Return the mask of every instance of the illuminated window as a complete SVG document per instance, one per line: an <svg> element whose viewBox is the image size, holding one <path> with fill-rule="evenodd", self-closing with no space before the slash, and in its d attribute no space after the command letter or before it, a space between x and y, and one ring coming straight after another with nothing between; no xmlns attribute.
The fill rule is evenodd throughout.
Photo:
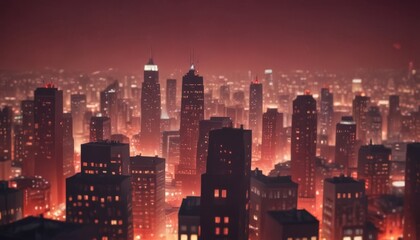
<svg viewBox="0 0 420 240"><path fill-rule="evenodd" d="M186 234L181 234L181 236L180 240L188 240L188 235Z"/></svg>
<svg viewBox="0 0 420 240"><path fill-rule="evenodd" d="M343 237L343 240L351 240L351 237L350 237L346 236L348 237Z"/></svg>
<svg viewBox="0 0 420 240"><path fill-rule="evenodd" d="M337 193L337 199L340 199L341 198L341 194L339 193Z"/></svg>
<svg viewBox="0 0 420 240"><path fill-rule="evenodd" d="M229 233L229 228L225 227L223 230L223 234L226 235L230 234Z"/></svg>
<svg viewBox="0 0 420 240"><path fill-rule="evenodd" d="M119 201L119 196L115 196L115 201Z"/></svg>
<svg viewBox="0 0 420 240"><path fill-rule="evenodd" d="M311 239L312 240L317 240L317 237L316 236L312 236Z"/></svg>
<svg viewBox="0 0 420 240"><path fill-rule="evenodd" d="M94 186L90 186L90 191L94 191Z"/></svg>
<svg viewBox="0 0 420 240"><path fill-rule="evenodd" d="M221 228L217 227L215 229L215 235L220 235L220 229Z"/></svg>
<svg viewBox="0 0 420 240"><path fill-rule="evenodd" d="M220 223L221 219L220 217L216 216L215 219L215 223Z"/></svg>
<svg viewBox="0 0 420 240"><path fill-rule="evenodd" d="M192 240L198 240L198 235L196 234L192 234L190 238Z"/></svg>
<svg viewBox="0 0 420 240"><path fill-rule="evenodd" d="M117 220L111 220L111 225L117 225Z"/></svg>
<svg viewBox="0 0 420 240"><path fill-rule="evenodd" d="M226 189L222 189L222 198L226 198L227 196L227 190Z"/></svg>
<svg viewBox="0 0 420 240"><path fill-rule="evenodd" d="M219 197L219 189L215 189L214 192L214 197L217 198Z"/></svg>
<svg viewBox="0 0 420 240"><path fill-rule="evenodd" d="M229 223L229 217L224 217L224 223Z"/></svg>

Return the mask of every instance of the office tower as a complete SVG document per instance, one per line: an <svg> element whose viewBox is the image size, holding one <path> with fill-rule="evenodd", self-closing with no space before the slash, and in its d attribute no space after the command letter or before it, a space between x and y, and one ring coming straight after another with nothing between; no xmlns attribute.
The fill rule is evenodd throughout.
<svg viewBox="0 0 420 240"><path fill-rule="evenodd" d="M111 121L109 117L99 116L92 116L90 119L90 142L96 142L105 140L109 140L111 136Z"/></svg>
<svg viewBox="0 0 420 240"><path fill-rule="evenodd" d="M23 216L23 196L22 191L14 188L8 188L8 181L0 181L0 210L1 216L0 221L0 225L2 225L14 222L22 218Z"/></svg>
<svg viewBox="0 0 420 240"><path fill-rule="evenodd" d="M165 218L165 159L157 157L136 156L130 158L130 170L131 174L132 196L133 221L134 237L138 236L142 239L159 239L165 236L166 225L164 220Z"/></svg>
<svg viewBox="0 0 420 240"><path fill-rule="evenodd" d="M197 170L197 174L200 179L202 174L206 173L206 165L208 154L209 136L210 130L220 129L224 127L232 127L232 122L229 117L212 117L208 120L201 120L199 124L199 135L197 147L197 164L196 162Z"/></svg>
<svg viewBox="0 0 420 240"><path fill-rule="evenodd" d="M230 103L230 86L228 85L221 85L219 89L219 98L220 102L226 105L229 105Z"/></svg>
<svg viewBox="0 0 420 240"><path fill-rule="evenodd" d="M6 107L0 109L0 180L9 180L11 173L12 149L12 135L13 113L11 107L6 106Z"/></svg>
<svg viewBox="0 0 420 240"><path fill-rule="evenodd" d="M133 239L132 197L131 180L129 173L129 148L128 144L112 142L101 142L99 143L90 143L82 144L81 149L81 172L71 177L66 179L66 222L79 223L96 225L99 229L98 239Z"/></svg>
<svg viewBox="0 0 420 240"><path fill-rule="evenodd" d="M316 101L307 91L305 95L299 95L293 102L292 128L291 143L291 172L293 181L299 184L299 205L309 210L314 208L315 202L315 162L317 138L317 120Z"/></svg>
<svg viewBox="0 0 420 240"><path fill-rule="evenodd" d="M84 133L83 123L84 115L86 111L86 107L87 103L85 94L72 94L71 97L71 112L73 119L73 126L74 132L75 134L79 134Z"/></svg>
<svg viewBox="0 0 420 240"><path fill-rule="evenodd" d="M264 96L264 102L267 104L275 104L276 100L277 93L277 85L274 81L273 76L273 70L271 69L265 69L264 72L264 83L266 87L265 89Z"/></svg>
<svg viewBox="0 0 420 240"><path fill-rule="evenodd" d="M391 159L391 149L386 147L383 145L374 145L371 143L368 145L363 146L359 149L358 160L358 179L365 180L366 194L369 196L376 196L385 194L389 194L390 186L389 177L390 179Z"/></svg>
<svg viewBox="0 0 420 240"><path fill-rule="evenodd" d="M16 123L15 123L13 127L13 166L21 168L22 171L23 169L23 158L25 149L24 140L24 135L23 128L22 124Z"/></svg>
<svg viewBox="0 0 420 240"><path fill-rule="evenodd" d="M355 94L361 94L363 92L362 83L362 79L358 78L354 78L356 79L352 79L352 93Z"/></svg>
<svg viewBox="0 0 420 240"><path fill-rule="evenodd" d="M172 118L176 117L175 113L176 111L176 102L177 84L177 80L175 79L167 79L166 84L166 110L169 117Z"/></svg>
<svg viewBox="0 0 420 240"><path fill-rule="evenodd" d="M397 95L390 95L389 98L389 109L388 118L387 135L388 141L395 141L399 140L401 128L401 114L399 100L399 96Z"/></svg>
<svg viewBox="0 0 420 240"><path fill-rule="evenodd" d="M362 95L357 95L354 99L352 104L353 112L352 114L355 122L356 122L356 135L357 139L363 141L361 142L365 143L369 140L366 138L367 124L367 116L368 106L370 102L370 98Z"/></svg>
<svg viewBox="0 0 420 240"><path fill-rule="evenodd" d="M179 131L164 131L162 135L162 156L166 161L167 168L166 168L168 173L173 176L174 176L176 167L179 163L180 151L180 142Z"/></svg>
<svg viewBox="0 0 420 240"><path fill-rule="evenodd" d="M73 128L73 122L71 113L64 113L63 116L63 173L65 178L72 176L75 172L74 161L74 149Z"/></svg>
<svg viewBox="0 0 420 240"><path fill-rule="evenodd" d="M118 109L117 102L119 91L119 83L118 81L114 81L113 83L107 86L104 90L100 92L100 108L102 116L109 117L111 122L111 131L114 133L118 133Z"/></svg>
<svg viewBox="0 0 420 240"><path fill-rule="evenodd" d="M198 240L200 237L200 197L192 196L188 196L183 199L178 215L178 240Z"/></svg>
<svg viewBox="0 0 420 240"><path fill-rule="evenodd" d="M35 89L34 112L34 117L35 137L34 141L35 174L37 176L41 176L50 182L51 186L51 203L53 206L63 203L65 199L65 189L63 169L63 128L62 124L63 118L63 92L50 83L45 86Z"/></svg>
<svg viewBox="0 0 420 240"><path fill-rule="evenodd" d="M261 166L264 170L269 171L273 168L277 161L280 157L280 145L285 143L280 142L283 129L283 114L278 112L276 108L268 108L267 111L263 115L262 135L261 156Z"/></svg>
<svg viewBox="0 0 420 240"><path fill-rule="evenodd" d="M352 169L357 167L356 148L356 124L351 116L344 116L339 123L336 124L335 160L335 163L341 167L347 170L347 169L352 168Z"/></svg>
<svg viewBox="0 0 420 240"><path fill-rule="evenodd" d="M253 141L258 142L261 140L262 130L262 125L263 103L263 88L262 83L260 83L257 78L255 81L251 82L250 86L249 109L249 127L253 132Z"/></svg>
<svg viewBox="0 0 420 240"><path fill-rule="evenodd" d="M23 216L34 216L46 213L50 208L51 205L50 200L50 183L46 180L39 176L33 177L25 177L21 176L10 180L10 185L14 188L21 190L23 194Z"/></svg>
<svg viewBox="0 0 420 240"><path fill-rule="evenodd" d="M331 145L331 137L333 133L332 131L334 107L333 109L333 95L328 88L322 88L321 91L320 111L319 120L319 130L320 138L323 139L327 139L327 141L320 141L321 146L322 145Z"/></svg>
<svg viewBox="0 0 420 240"><path fill-rule="evenodd" d="M248 239L249 231L249 213L250 191L251 146L252 142L251 130L238 129L234 128L224 128L211 131L209 139L209 146L206 173L202 175L201 190L201 215L200 223L202 240L213 239Z"/></svg>
<svg viewBox="0 0 420 240"><path fill-rule="evenodd" d="M22 155L22 175L27 176L34 176L35 174L34 146L34 129L35 131L34 122L34 100L25 100L21 102L22 125L23 137L23 150L20 154Z"/></svg>
<svg viewBox="0 0 420 240"><path fill-rule="evenodd" d="M118 114L117 118L118 124L118 128L120 132L122 131L126 131L127 129L127 123L129 123L131 119L132 115L132 109L130 109L132 100L130 99L118 99L117 102L117 110Z"/></svg>
<svg viewBox="0 0 420 240"><path fill-rule="evenodd" d="M420 238L420 208L419 204L420 194L420 143L412 143L407 145L407 151L405 177L405 183L404 206L404 239L410 240L414 240Z"/></svg>
<svg viewBox="0 0 420 240"><path fill-rule="evenodd" d="M349 237L346 231L348 229L357 229L362 228L361 232L353 231L356 233L348 239L363 239L363 227L365 226L367 215L367 199L365 193L365 185L363 181L359 181L352 178L342 175L339 177L327 178L324 182L324 186L322 228L322 239L328 240L345 239L344 237Z"/></svg>
<svg viewBox="0 0 420 240"><path fill-rule="evenodd" d="M267 217L266 212L276 210L289 210L297 208L297 193L298 185L292 181L290 176L285 176L269 177L263 174L262 171L258 169L251 171L251 194L250 201L251 205L250 210L250 240L263 240L260 235L264 232L266 217Z"/></svg>
<svg viewBox="0 0 420 240"><path fill-rule="evenodd" d="M160 147L160 129L161 107L161 103L160 90L158 66L154 64L153 60L151 57L148 62L144 67L144 80L142 84L141 103L141 141L140 145L142 154L145 155L157 155L159 151Z"/></svg>
<svg viewBox="0 0 420 240"><path fill-rule="evenodd" d="M204 119L204 92L203 77L198 75L193 64L188 73L183 77L182 88L181 114L180 125L180 162L177 171L177 179L182 183L183 195L191 193L190 185L187 185L188 181L195 178L196 170L196 162L197 146L199 130L199 122Z"/></svg>
<svg viewBox="0 0 420 240"><path fill-rule="evenodd" d="M261 239L266 240L266 239L281 240L297 239L318 240L319 221L305 209L301 210L291 209L293 210L279 211L270 211L266 213L266 222L263 234Z"/></svg>
<svg viewBox="0 0 420 240"><path fill-rule="evenodd" d="M371 107L370 106L366 115L366 139L371 140L373 144L381 144L382 142L382 117L379 108L380 107L372 106Z"/></svg>

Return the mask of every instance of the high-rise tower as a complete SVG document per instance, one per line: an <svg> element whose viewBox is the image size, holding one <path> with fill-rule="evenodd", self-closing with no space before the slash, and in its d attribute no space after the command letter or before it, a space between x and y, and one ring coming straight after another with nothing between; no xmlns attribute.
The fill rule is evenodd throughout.
<svg viewBox="0 0 420 240"><path fill-rule="evenodd" d="M260 83L257 78L255 81L251 82L250 86L249 109L249 129L253 130L253 135L254 141L257 140L257 142L261 140L262 129L262 125L263 103L263 88L262 83Z"/></svg>
<svg viewBox="0 0 420 240"><path fill-rule="evenodd" d="M367 113L370 101L370 98L366 96L360 95L356 95L356 96L353 101L353 116L355 123L356 121L357 135L357 139L362 141L362 143L367 143L368 141L366 138L367 124L366 119L367 121Z"/></svg>
<svg viewBox="0 0 420 240"><path fill-rule="evenodd" d="M281 134L283 130L283 114L278 112L276 108L268 108L267 111L263 115L263 129L261 150L261 167L268 172L273 168L276 163L276 161L279 157L280 153L280 144Z"/></svg>

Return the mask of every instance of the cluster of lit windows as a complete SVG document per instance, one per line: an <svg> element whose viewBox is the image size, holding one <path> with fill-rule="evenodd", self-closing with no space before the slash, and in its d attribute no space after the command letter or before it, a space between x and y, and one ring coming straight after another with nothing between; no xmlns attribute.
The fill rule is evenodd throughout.
<svg viewBox="0 0 420 240"><path fill-rule="evenodd" d="M306 237L296 238L288 237L287 240L317 240L317 237L315 236L311 236L313 237Z"/></svg>
<svg viewBox="0 0 420 240"><path fill-rule="evenodd" d="M359 193L357 192L353 194L351 193L337 193L337 199L351 199L352 197L354 198L358 198L362 196L362 192Z"/></svg>
<svg viewBox="0 0 420 240"><path fill-rule="evenodd" d="M214 189L214 198L227 198L227 190L225 189Z"/></svg>

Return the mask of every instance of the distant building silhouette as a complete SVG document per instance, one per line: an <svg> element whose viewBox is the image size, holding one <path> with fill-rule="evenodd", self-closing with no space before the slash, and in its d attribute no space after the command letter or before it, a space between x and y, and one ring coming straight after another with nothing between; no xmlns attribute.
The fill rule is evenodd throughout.
<svg viewBox="0 0 420 240"><path fill-rule="evenodd" d="M363 145L364 144L368 141L366 134L367 130L367 115L368 109L370 102L370 97L360 95L356 95L353 101L352 106L353 110L352 112L354 120L356 123L357 131L356 129L357 135L357 139L362 141Z"/></svg>
<svg viewBox="0 0 420 240"><path fill-rule="evenodd" d="M85 94L72 94L71 97L71 112L73 119L73 123L74 133L77 134L84 133L84 128L83 124L84 120L84 115L86 111L87 107L87 103L86 96Z"/></svg>
<svg viewBox="0 0 420 240"><path fill-rule="evenodd" d="M118 133L118 108L117 103L119 91L119 83L118 81L114 81L113 83L107 86L104 90L100 92L100 108L102 116L109 117L111 122L111 132L114 133Z"/></svg>
<svg viewBox="0 0 420 240"><path fill-rule="evenodd" d="M262 125L263 103L263 85L256 79L255 81L251 82L250 86L249 109L249 127L253 132L253 142L256 138L257 142L261 141L262 129Z"/></svg>
<svg viewBox="0 0 420 240"><path fill-rule="evenodd" d="M90 119L90 142L94 142L106 140L109 140L111 136L111 121L109 117L99 116L92 116Z"/></svg>
<svg viewBox="0 0 420 240"><path fill-rule="evenodd" d="M166 110L169 117L171 118L175 117L176 108L176 104L177 86L177 80L175 79L167 79L166 84Z"/></svg>
<svg viewBox="0 0 420 240"><path fill-rule="evenodd" d="M188 196L183 199L178 215L178 240L196 240L200 239L200 197L192 196Z"/></svg>
<svg viewBox="0 0 420 240"><path fill-rule="evenodd" d="M263 170L269 170L273 169L275 164L277 160L280 156L280 148L281 144L286 144L281 142L281 137L283 130L283 114L278 112L276 108L268 108L266 112L263 115L262 135L261 156L261 160L260 160Z"/></svg>
<svg viewBox="0 0 420 240"><path fill-rule="evenodd" d="M24 207L23 198L23 193L21 190L14 188L8 188L8 181L0 181L0 210L1 216L0 221L0 225L2 225L14 222L22 218L23 216L23 205Z"/></svg>
<svg viewBox="0 0 420 240"><path fill-rule="evenodd" d="M347 169L352 168L357 168L356 141L356 124L351 116L344 116L339 123L336 124L335 160L335 163L340 166L347 170Z"/></svg>
<svg viewBox="0 0 420 240"><path fill-rule="evenodd" d="M12 135L13 115L12 108L7 106L0 109L0 180L9 180L11 174L12 152Z"/></svg>

